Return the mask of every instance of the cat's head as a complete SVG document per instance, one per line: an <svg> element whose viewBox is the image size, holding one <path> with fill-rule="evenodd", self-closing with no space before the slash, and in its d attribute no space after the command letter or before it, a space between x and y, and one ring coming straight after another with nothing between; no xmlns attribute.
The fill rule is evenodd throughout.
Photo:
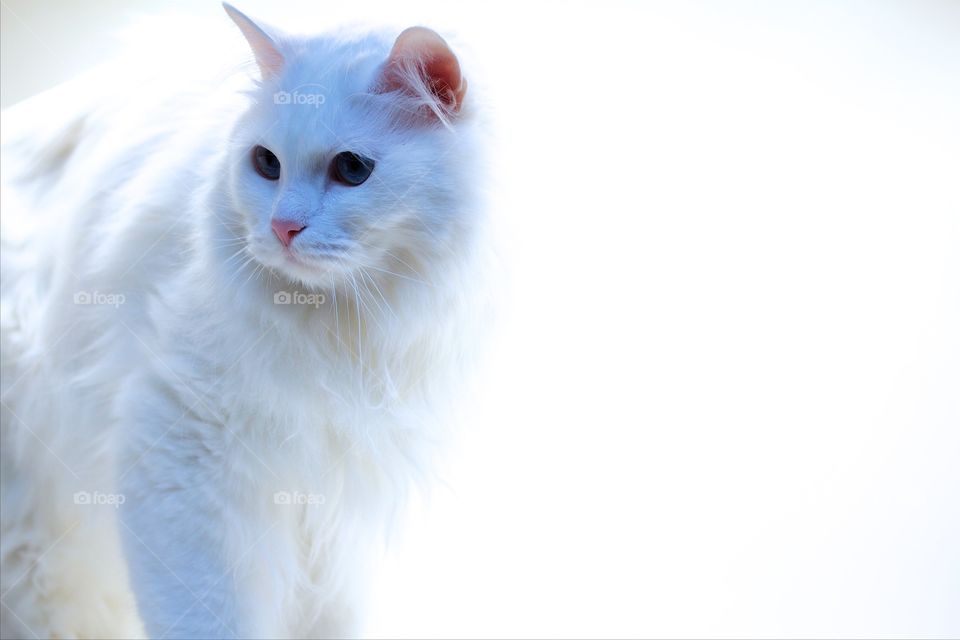
<svg viewBox="0 0 960 640"><path fill-rule="evenodd" d="M464 135L466 83L456 56L439 34L420 26L405 30L393 41L375 36L294 38L263 28L229 5L224 6L251 46L260 74L252 105L235 130L229 189L233 207L239 214L247 250L259 263L295 282L322 288L358 276L401 272L429 262L429 257L456 250L457 235L469 224L463 203L469 180L470 145Z"/></svg>

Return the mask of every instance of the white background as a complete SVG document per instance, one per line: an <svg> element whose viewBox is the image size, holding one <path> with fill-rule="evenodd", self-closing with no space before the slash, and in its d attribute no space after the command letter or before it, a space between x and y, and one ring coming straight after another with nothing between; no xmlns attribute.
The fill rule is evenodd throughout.
<svg viewBox="0 0 960 640"><path fill-rule="evenodd" d="M371 612L371 636L960 636L960 1L931 2L535 4L305 3L280 7L253 1L237 3L248 12L309 31L352 20L435 26L457 42L474 97L482 100L494 126L491 192L506 274L496 296L500 317L481 378L465 407L461 437L428 504L418 504L382 570ZM2 1L2 102L6 106L116 53L119 45L105 35L151 3ZM217 4L180 2L165 5L214 17Z"/></svg>

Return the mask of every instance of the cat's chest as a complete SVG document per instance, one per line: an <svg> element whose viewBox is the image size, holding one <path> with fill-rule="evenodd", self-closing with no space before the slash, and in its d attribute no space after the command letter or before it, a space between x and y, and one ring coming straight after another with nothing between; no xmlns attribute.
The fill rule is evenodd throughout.
<svg viewBox="0 0 960 640"><path fill-rule="evenodd" d="M366 342L362 354L340 341L327 339L315 332L291 331L258 321L255 314L217 314L211 311L201 315L217 322L189 332L193 339L175 342L183 357L178 358L189 370L183 379L204 379L213 382L204 405L216 406L226 429L246 434L253 450L276 456L271 467L289 468L300 474L320 468L325 477L334 477L343 464L351 463L353 469L394 467L393 457L410 456L405 449L425 422L425 394L413 392L425 383L423 354L408 358ZM189 322L197 314L184 314L179 319Z"/></svg>

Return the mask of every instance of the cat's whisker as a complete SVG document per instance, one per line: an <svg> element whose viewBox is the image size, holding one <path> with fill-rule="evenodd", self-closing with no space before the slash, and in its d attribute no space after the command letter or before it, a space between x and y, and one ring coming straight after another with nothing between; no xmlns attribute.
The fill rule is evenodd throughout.
<svg viewBox="0 0 960 640"><path fill-rule="evenodd" d="M225 259L225 264L228 264L239 256L247 249L246 244L245 244L232 254L232 255Z"/></svg>
<svg viewBox="0 0 960 640"><path fill-rule="evenodd" d="M360 284L358 284L354 275L350 275L354 283L354 287L357 292L357 298L362 308L366 313L367 317L375 323L378 329L383 330L383 327L379 320L378 316L373 311L368 303L363 298L361 291L361 284L362 284L364 290L369 293L369 291L362 279Z"/></svg>
<svg viewBox="0 0 960 640"><path fill-rule="evenodd" d="M409 280L430 286L437 286L431 281L424 279L421 273L402 259L390 252L364 242L362 238L356 240L357 244L364 248L380 251L405 266L419 278L415 278L409 275L398 273L379 266L363 263L359 265L363 268L370 268L401 278Z"/></svg>
<svg viewBox="0 0 960 640"><path fill-rule="evenodd" d="M253 272L253 276L259 283L261 280L261 278L266 268L263 264L258 264L255 268Z"/></svg>
<svg viewBox="0 0 960 640"><path fill-rule="evenodd" d="M235 238L229 239L217 240L213 242L213 245L218 248L226 249L232 247L245 245L248 241L244 238Z"/></svg>
<svg viewBox="0 0 960 640"><path fill-rule="evenodd" d="M250 255L245 255L247 256L242 256L242 259L234 268L233 276L231 278L227 283L228 286L232 284L237 277L243 272L246 267L254 261L254 257Z"/></svg>
<svg viewBox="0 0 960 640"><path fill-rule="evenodd" d="M364 289L368 293L372 293L367 283L367 275L362 267L358 267L357 273L360 279L360 282ZM382 310L379 301L374 298L372 302L377 305L378 310Z"/></svg>
<svg viewBox="0 0 960 640"><path fill-rule="evenodd" d="M364 267L360 266L360 273L370 280L384 304L387 310L394 319L399 319L387 300L379 286L373 277L365 271Z"/></svg>
<svg viewBox="0 0 960 640"><path fill-rule="evenodd" d="M333 288L333 310L335 322L335 333L337 344L338 353L341 349L340 326L340 313L338 305L337 287L335 282Z"/></svg>
<svg viewBox="0 0 960 640"><path fill-rule="evenodd" d="M434 283L391 271L384 268L368 264L364 264L361 268L372 269L403 279L408 280L433 287L437 286Z"/></svg>
<svg viewBox="0 0 960 640"><path fill-rule="evenodd" d="M357 316L357 354L360 370L360 385L362 391L364 388L363 353L362 334L360 306L360 296L355 280L351 274L351 282L355 293L355 297Z"/></svg>
<svg viewBox="0 0 960 640"><path fill-rule="evenodd" d="M239 286L242 288L244 287L255 277L262 265L258 263L253 269L244 282Z"/></svg>
<svg viewBox="0 0 960 640"><path fill-rule="evenodd" d="M428 284L434 284L425 280L423 275L415 268L411 265L395 254L387 250L383 250L383 253L389 256L404 266L408 268L412 272L418 276L422 281Z"/></svg>
<svg viewBox="0 0 960 640"><path fill-rule="evenodd" d="M255 260L255 256L249 254L244 261L236 269L233 275L230 279L225 286L229 287L235 282L237 278L248 266L251 263Z"/></svg>

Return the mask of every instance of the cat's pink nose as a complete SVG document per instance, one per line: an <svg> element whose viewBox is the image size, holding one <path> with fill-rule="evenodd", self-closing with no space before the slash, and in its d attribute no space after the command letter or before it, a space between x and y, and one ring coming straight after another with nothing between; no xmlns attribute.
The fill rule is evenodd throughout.
<svg viewBox="0 0 960 640"><path fill-rule="evenodd" d="M305 228L305 225L295 221L274 218L271 223L272 229L284 247L289 247L294 237Z"/></svg>

